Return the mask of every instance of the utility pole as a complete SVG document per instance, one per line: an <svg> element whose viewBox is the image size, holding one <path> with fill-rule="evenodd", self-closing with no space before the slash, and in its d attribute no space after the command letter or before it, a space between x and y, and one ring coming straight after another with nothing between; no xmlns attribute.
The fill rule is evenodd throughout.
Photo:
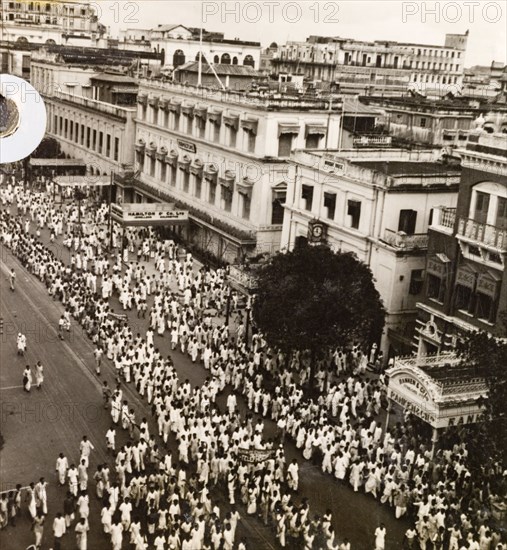
<svg viewBox="0 0 507 550"><path fill-rule="evenodd" d="M112 212L112 195L114 175L114 171L111 171L110 179L109 192L109 221L108 219L109 227L109 246L110 252L112 252L113 244L113 235Z"/></svg>
<svg viewBox="0 0 507 550"><path fill-rule="evenodd" d="M229 326L230 312L231 292L231 288L229 284L228 285L227 292L226 311L226 318L225 322L227 327Z"/></svg>

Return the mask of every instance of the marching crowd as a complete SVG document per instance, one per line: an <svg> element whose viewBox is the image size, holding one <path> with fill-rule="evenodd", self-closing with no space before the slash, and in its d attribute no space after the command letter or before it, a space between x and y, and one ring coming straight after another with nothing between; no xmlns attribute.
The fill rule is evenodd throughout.
<svg viewBox="0 0 507 550"><path fill-rule="evenodd" d="M408 516L414 525L405 534L407 548L464 550L497 550L505 547L499 531L491 526L491 502L505 498L506 479L498 456L484 462L483 472L469 471L467 445L456 436L433 455L414 418L406 414L404 423L385 429L377 418L385 403L385 379L366 373L366 364L378 362L378 353L369 358L358 345L322 356L316 377L320 397L309 398L303 388L310 376L310 359L305 353L289 356L269 347L262 335L254 330L251 339L245 339L245 323L239 318L236 332L213 322L212 311L237 310L238 296L227 287L225 269L195 268L191 253L180 255L173 240L160 240L152 230L127 231L123 256L110 260L104 252L108 241L106 205L91 208L83 203L80 216L74 203L59 207L47 195L12 186L0 188L2 241L16 255L24 266L47 285L49 294L62 302L65 308L59 332L62 338L72 319L81 324L96 347L95 370L100 375L103 355L113 363L118 384L115 389L103 386L104 403L110 410L112 426L105 436L112 463L100 465L93 476L96 496L102 502L101 527L115 550L127 539L133 548L244 549L248 543L236 540L236 527L240 517L235 505L240 501L248 515L255 515L272 528L281 547L349 550L351 543L334 532L331 510L320 516L310 511L308 500L298 494L299 468L297 460L286 462L283 442L289 436L303 455L326 473L392 507L396 518ZM91 446L84 437L77 467L61 455L56 463L60 483L69 486L62 513L54 522L55 547L79 514L74 528L79 549L86 549L89 511L88 462ZM169 339L170 345L210 372L202 386L192 388L188 380L180 380L170 356L163 357L154 340L155 334ZM123 394L122 383L133 384L154 413L155 434L145 417L139 420ZM110 300L115 295L124 311L133 310L149 324L146 334L135 333L119 315L112 315ZM65 263L37 238L44 227L49 228L52 242L61 236L70 260ZM42 530L45 512L40 497L31 509L36 534ZM226 514L214 503L210 492L219 485L230 501ZM275 421L281 437L275 441L265 436L265 418ZM385 548L386 527L377 527L372 546L379 550ZM78 218L88 217L86 237L78 236L72 231ZM116 447L116 432L119 428L129 435L127 444ZM249 411L243 418L238 412L238 397L242 393ZM149 276L140 261L153 260L156 272ZM249 451L263 454L264 460L248 462ZM120 247L122 236L114 230L112 246ZM226 394L226 407L221 411L216 398ZM10 516L10 496L7 500L4 523ZM176 451L172 454L168 445L176 443ZM28 392L32 375L27 373Z"/></svg>

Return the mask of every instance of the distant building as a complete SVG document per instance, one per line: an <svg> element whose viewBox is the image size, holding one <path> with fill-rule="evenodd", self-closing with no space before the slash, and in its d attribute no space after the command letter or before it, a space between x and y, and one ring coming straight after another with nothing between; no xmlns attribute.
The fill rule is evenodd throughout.
<svg viewBox="0 0 507 550"><path fill-rule="evenodd" d="M163 66L167 69L174 69L188 62L197 60L202 45L202 51L205 59L209 62L215 64L226 64L248 66L258 70L260 64L261 46L258 42L244 41L237 39L225 39L223 33L214 33L202 29L202 44L201 41L201 29L191 28L178 24L160 25L152 29L127 29L120 32L120 37L117 48L124 49L143 49L147 51L157 51L163 55Z"/></svg>
<svg viewBox="0 0 507 550"><path fill-rule="evenodd" d="M439 151L423 150L380 149L374 148L336 151L296 151L291 160L293 167L286 196L281 248L291 250L298 246L316 243L324 244L337 251L352 252L370 267L387 312L386 326L380 347L386 356L405 354L411 351L417 314L416 305L421 296L428 242L428 226L431 222L434 208L441 204L455 207L460 174L459 160L452 162L439 159Z"/></svg>
<svg viewBox="0 0 507 550"><path fill-rule="evenodd" d="M102 48L80 48L56 46L49 46L33 52L31 62L30 79L35 88L45 95L49 95L56 90L95 99L102 98L106 101L116 104L135 104L135 99L132 95L137 89L136 79L125 74L136 75L155 75L159 73L161 65L160 55L152 52L121 51ZM117 76L109 76L110 86L110 95L106 95L104 77L99 74L113 71ZM102 90L99 94L96 90L99 86ZM117 82L113 85L112 80L116 78ZM91 82L91 77L95 77L95 81Z"/></svg>
<svg viewBox="0 0 507 550"><path fill-rule="evenodd" d="M502 89L502 79L507 67L504 63L493 61L490 66L474 66L464 70L463 91L463 95L479 98L489 98L497 96Z"/></svg>
<svg viewBox="0 0 507 550"><path fill-rule="evenodd" d="M290 41L280 46L271 61L274 73L303 74L307 80L332 82L339 86L339 91L346 94L379 95L400 95L413 88L426 95L439 97L460 89L462 84L464 61L469 31L463 35L447 33L444 45L432 45L386 41L369 42L337 37L310 36L305 42Z"/></svg>
<svg viewBox="0 0 507 550"><path fill-rule="evenodd" d="M400 138L412 143L416 143L430 146L451 147L464 147L472 130L480 123L488 133L498 132L503 133L507 132L507 104L501 97L497 103L483 98L470 97L462 97L434 100L421 97L381 97L377 96L360 98L362 102L383 110L386 114L385 118L386 132L396 138Z"/></svg>
<svg viewBox="0 0 507 550"><path fill-rule="evenodd" d="M507 135L491 134L482 132L469 139L466 149L459 150L463 167L456 207L441 206L435 209L429 231L428 253L423 294L423 298L417 305L419 312L417 334L414 345L420 355L439 353L453 348L459 335L472 330L483 330L497 336L505 337L507 328Z"/></svg>
<svg viewBox="0 0 507 550"><path fill-rule="evenodd" d="M59 45L71 45L83 47L98 47L106 32L106 28L99 23L93 3L85 0L81 1L68 0L64 1L40 1L0 0L2 23L1 41L18 44Z"/></svg>
<svg viewBox="0 0 507 550"><path fill-rule="evenodd" d="M201 85L210 88L222 89L222 84L226 89L237 90L249 90L254 82L260 78L259 74L256 70L249 66L222 64L211 65L203 62L201 65ZM195 86L198 84L199 76L199 61L191 61L176 68L172 75L174 81ZM219 77L220 81L216 78Z"/></svg>

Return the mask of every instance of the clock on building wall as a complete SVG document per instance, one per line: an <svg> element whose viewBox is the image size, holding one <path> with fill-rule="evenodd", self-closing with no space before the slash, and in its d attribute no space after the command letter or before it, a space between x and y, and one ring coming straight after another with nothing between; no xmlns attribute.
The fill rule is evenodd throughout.
<svg viewBox="0 0 507 550"><path fill-rule="evenodd" d="M308 225L308 238L309 242L316 243L320 243L325 242L327 234L327 226L323 223L317 220L311 220Z"/></svg>

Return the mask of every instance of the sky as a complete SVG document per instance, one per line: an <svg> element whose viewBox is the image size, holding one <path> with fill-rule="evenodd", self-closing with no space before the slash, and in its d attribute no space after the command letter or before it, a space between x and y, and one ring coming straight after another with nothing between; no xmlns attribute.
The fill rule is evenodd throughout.
<svg viewBox="0 0 507 550"><path fill-rule="evenodd" d="M101 22L109 27L113 35L117 35L120 28L151 28L161 24L181 24L225 33L225 38L258 41L264 48L273 42L284 43L289 40L304 40L310 35L336 36L366 40L391 40L403 42L443 45L446 33L464 33L468 28L469 37L465 66L469 67L476 64L490 65L493 60L507 64L507 0L490 1L484 0L426 2L395 0L391 1L319 0L198 1L190 0L96 0L91 2L98 8Z"/></svg>

